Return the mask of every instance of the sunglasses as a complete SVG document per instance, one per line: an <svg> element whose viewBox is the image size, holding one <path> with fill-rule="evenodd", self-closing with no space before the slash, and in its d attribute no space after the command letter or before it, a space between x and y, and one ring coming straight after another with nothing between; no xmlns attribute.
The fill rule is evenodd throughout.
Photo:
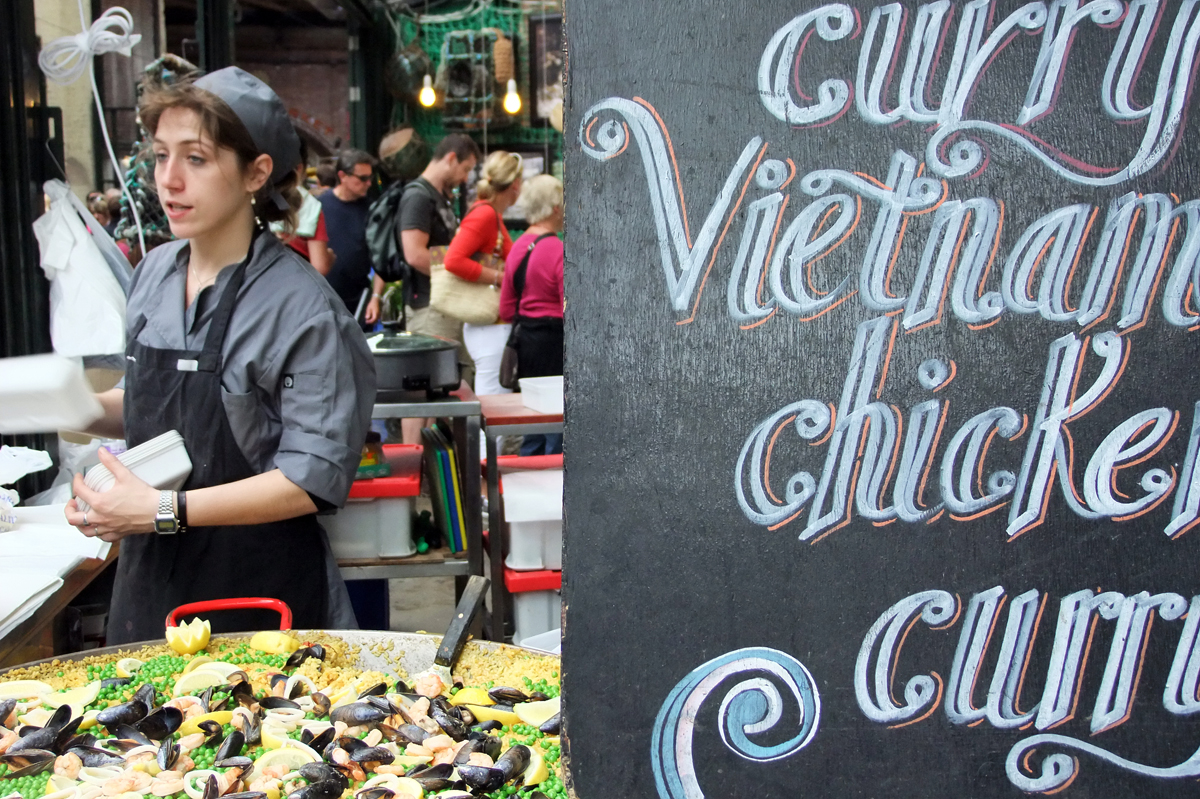
<svg viewBox="0 0 1200 799"><path fill-rule="evenodd" d="M367 183L371 181L373 174L369 173L365 175L361 175L357 173L347 173L347 177L352 177L363 183Z"/></svg>

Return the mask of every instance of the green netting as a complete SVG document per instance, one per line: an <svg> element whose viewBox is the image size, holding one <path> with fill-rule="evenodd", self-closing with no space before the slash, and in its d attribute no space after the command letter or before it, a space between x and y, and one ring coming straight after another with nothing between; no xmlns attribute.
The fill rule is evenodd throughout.
<svg viewBox="0 0 1200 799"><path fill-rule="evenodd" d="M395 43L398 48L419 36L420 45L433 61L436 70L446 36L452 32L468 30L498 29L515 42L515 76L520 94L525 101L521 110L508 125L465 131L488 150L506 147L517 149L549 151L547 168L562 172L554 164L562 160L563 136L542 120L533 120L531 115L532 95L530 84L530 49L528 17L519 9L493 5L473 15L451 22L427 23L419 26L410 16L395 17L395 26L402 40ZM429 109L397 102L393 107L391 121L393 126L409 124L428 142L433 143L458 128L449 128L444 124L442 108Z"/></svg>

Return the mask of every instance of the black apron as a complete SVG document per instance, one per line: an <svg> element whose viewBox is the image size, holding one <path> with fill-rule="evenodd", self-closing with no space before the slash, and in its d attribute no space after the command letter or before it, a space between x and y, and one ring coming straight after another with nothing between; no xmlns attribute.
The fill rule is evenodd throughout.
<svg viewBox="0 0 1200 799"><path fill-rule="evenodd" d="M163 638L166 613L181 604L209 599L264 596L281 599L292 608L294 629L326 627L327 587L324 540L315 514L284 521L258 525L192 527L175 535L139 534L122 538L108 627L107 645ZM127 350L124 414L126 441L131 448L173 429L184 438L193 469L183 489L192 490L241 480L258 474L245 459L232 433L223 405L221 383L223 344L251 254L235 268L219 300L201 351L155 349L136 341L146 322L144 315L137 320ZM278 628L279 615L266 611L224 611L208 614L214 633Z"/></svg>

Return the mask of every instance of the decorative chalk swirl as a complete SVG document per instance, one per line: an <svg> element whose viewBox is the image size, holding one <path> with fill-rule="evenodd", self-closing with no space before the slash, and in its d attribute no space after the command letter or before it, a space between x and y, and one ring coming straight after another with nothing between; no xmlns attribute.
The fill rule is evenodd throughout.
<svg viewBox="0 0 1200 799"><path fill-rule="evenodd" d="M1006 773L1011 783L1019 789L1028 792L1050 792L1067 785L1077 775L1079 762L1074 756L1060 752L1049 754L1041 762L1040 774L1026 775L1022 762L1030 751L1047 745L1088 754L1118 767L1144 776L1162 779L1200 777L1200 748L1183 763L1173 767L1155 767L1141 764L1128 760L1097 746L1065 736L1052 734L1039 734L1021 741L1010 750L1006 760Z"/></svg>
<svg viewBox="0 0 1200 799"><path fill-rule="evenodd" d="M729 678L744 675L749 676L730 688L721 702L718 722L723 743L738 756L756 762L768 762L788 757L808 745L816 735L820 719L820 697L815 681L805 666L788 654L769 648L755 647L737 650L713 659L695 669L674 687L658 713L653 730L651 759L659 796L663 799L703 799L704 795L697 781L692 755L692 741L697 715L710 694ZM790 693L798 705L799 729L791 739L771 746L764 746L751 741L749 736L769 731L781 720L784 703L779 684Z"/></svg>

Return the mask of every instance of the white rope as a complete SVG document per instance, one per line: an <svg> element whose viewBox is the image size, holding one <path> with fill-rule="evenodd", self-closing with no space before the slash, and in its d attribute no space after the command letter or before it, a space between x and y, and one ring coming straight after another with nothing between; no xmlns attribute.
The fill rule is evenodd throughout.
<svg viewBox="0 0 1200 799"><path fill-rule="evenodd" d="M90 27L86 26L82 0L78 0L81 24L85 29L80 33L56 39L43 48L38 58L39 66L48 79L59 85L65 86L75 82L85 71L89 75L94 99L99 117L102 135L119 184L127 199L134 218L143 257L146 253L144 234L135 199L128 191L121 165L115 154L108 130L103 107L95 77L93 62L95 56L115 52L131 57L133 47L141 41L141 35L133 32L133 16L124 8L114 7L105 11Z"/></svg>

